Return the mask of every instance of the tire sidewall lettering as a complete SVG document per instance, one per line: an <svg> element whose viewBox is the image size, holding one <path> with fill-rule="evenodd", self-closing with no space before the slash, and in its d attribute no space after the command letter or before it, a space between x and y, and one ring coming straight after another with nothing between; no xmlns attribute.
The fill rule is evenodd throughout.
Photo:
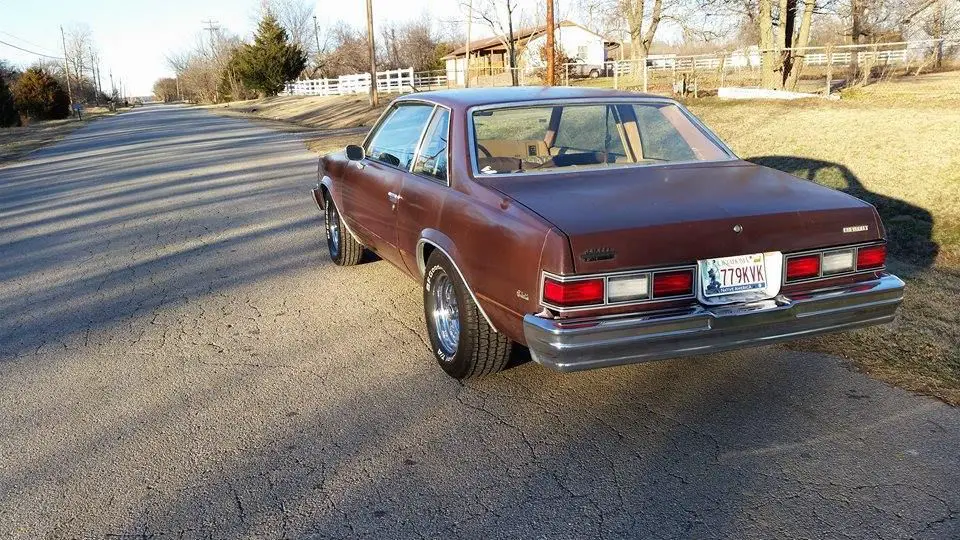
<svg viewBox="0 0 960 540"><path fill-rule="evenodd" d="M434 265L428 272L426 277L424 286L426 291L429 292L431 291L431 287L434 275L438 270L442 270L442 267L439 265Z"/></svg>

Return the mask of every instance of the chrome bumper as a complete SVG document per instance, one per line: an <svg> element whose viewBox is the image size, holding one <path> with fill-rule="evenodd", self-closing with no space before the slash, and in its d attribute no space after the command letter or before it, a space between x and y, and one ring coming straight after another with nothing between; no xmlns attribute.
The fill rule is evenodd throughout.
<svg viewBox="0 0 960 540"><path fill-rule="evenodd" d="M558 320L526 315L524 319L524 334L533 359L539 363L559 371L573 371L702 354L744 347L764 345L814 335L891 322L902 300L904 283L895 275L885 274L878 279L849 285L747 304L689 308L648 314Z"/></svg>

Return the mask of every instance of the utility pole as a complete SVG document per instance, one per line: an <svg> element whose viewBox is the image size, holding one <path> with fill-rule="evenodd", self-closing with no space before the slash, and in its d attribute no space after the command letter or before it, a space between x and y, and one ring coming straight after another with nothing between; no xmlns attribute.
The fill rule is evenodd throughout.
<svg viewBox="0 0 960 540"><path fill-rule="evenodd" d="M546 83L547 86L554 86L556 83L555 61L554 16L554 4L553 0L546 0L547 3L546 8L546 60L547 64Z"/></svg>
<svg viewBox="0 0 960 540"><path fill-rule="evenodd" d="M315 33L315 37L317 46L317 52L318 60L321 53L321 48L319 36L318 24L316 14L313 17Z"/></svg>
<svg viewBox="0 0 960 540"><path fill-rule="evenodd" d="M201 22L207 25L206 31L210 32L210 45L211 49L210 52L211 58L219 69L219 58L216 52L215 41L214 43L215 32L219 30L218 21L210 19ZM214 101L219 103L219 84L215 88L215 92Z"/></svg>
<svg viewBox="0 0 960 540"><path fill-rule="evenodd" d="M374 36L373 21L372 0L366 0L368 41L370 66L370 104L372 108L378 106L377 79L375 49Z"/></svg>
<svg viewBox="0 0 960 540"><path fill-rule="evenodd" d="M473 13L472 6L472 0L469 0L468 8L467 27L465 50L464 77L464 88L470 88L470 81L469 64L471 52L471 37Z"/></svg>
<svg viewBox="0 0 960 540"><path fill-rule="evenodd" d="M61 24L60 28L63 46L66 78L67 84L68 96L70 103L71 115L73 108L73 99L71 87L70 76L69 61L67 56L67 52L65 40L65 35Z"/></svg>
<svg viewBox="0 0 960 540"><path fill-rule="evenodd" d="M204 29L209 32L210 36L211 56L215 55L215 45L214 41L215 31L219 30L218 21L210 19L204 21L200 21L208 27Z"/></svg>
<svg viewBox="0 0 960 540"><path fill-rule="evenodd" d="M111 101L116 93L116 89L112 75L112 70L108 71L110 81L111 89Z"/></svg>

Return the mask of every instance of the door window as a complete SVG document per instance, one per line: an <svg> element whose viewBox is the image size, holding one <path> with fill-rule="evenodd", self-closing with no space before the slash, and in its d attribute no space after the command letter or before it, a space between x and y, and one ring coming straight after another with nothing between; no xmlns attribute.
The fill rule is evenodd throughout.
<svg viewBox="0 0 960 540"><path fill-rule="evenodd" d="M367 156L374 160L393 166L408 170L413 160L416 147L420 137L433 109L433 105L413 104L402 104L395 107L384 120L370 141L366 150Z"/></svg>
<svg viewBox="0 0 960 540"><path fill-rule="evenodd" d="M438 108L427 130L421 150L416 162L413 172L447 183L447 147L449 113L446 109Z"/></svg>

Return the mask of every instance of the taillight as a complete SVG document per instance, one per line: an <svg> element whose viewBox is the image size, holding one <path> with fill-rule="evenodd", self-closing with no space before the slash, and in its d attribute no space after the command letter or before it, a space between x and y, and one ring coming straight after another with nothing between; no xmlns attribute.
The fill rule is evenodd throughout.
<svg viewBox="0 0 960 540"><path fill-rule="evenodd" d="M789 257L786 264L786 278L788 281L804 279L820 276L820 254Z"/></svg>
<svg viewBox="0 0 960 540"><path fill-rule="evenodd" d="M561 307L584 306L604 303L604 282L602 278L571 281L558 281L548 277L544 279L543 297L545 302Z"/></svg>
<svg viewBox="0 0 960 540"><path fill-rule="evenodd" d="M653 294L655 298L659 298L688 295L692 294L693 284L693 270L681 270L677 271L658 272L653 274Z"/></svg>
<svg viewBox="0 0 960 540"><path fill-rule="evenodd" d="M863 270L884 267L886 256L886 248L884 244L858 248L857 255L857 270Z"/></svg>

